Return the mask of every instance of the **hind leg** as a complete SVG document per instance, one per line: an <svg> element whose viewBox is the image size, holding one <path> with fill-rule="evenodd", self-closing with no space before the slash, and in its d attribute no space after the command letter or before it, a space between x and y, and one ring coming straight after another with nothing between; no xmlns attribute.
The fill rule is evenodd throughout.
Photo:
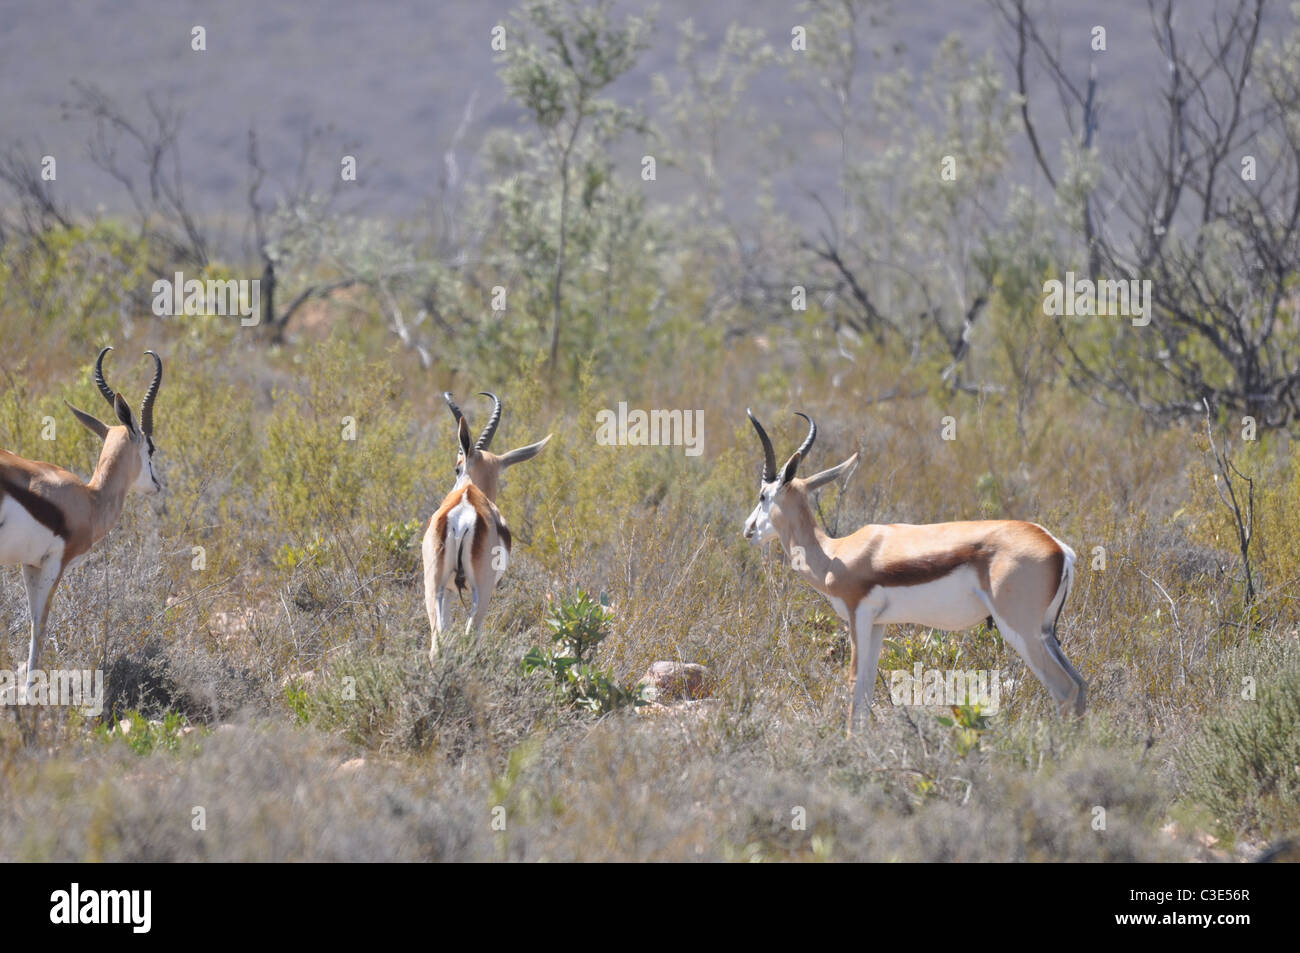
<svg viewBox="0 0 1300 953"><path fill-rule="evenodd" d="M438 548L431 529L425 537L422 549L426 611L429 619L431 630L430 661L435 660L438 652L438 639L445 626L446 575L442 560L438 558Z"/></svg>
<svg viewBox="0 0 1300 953"><path fill-rule="evenodd" d="M431 661L437 656L439 644L439 636L445 630L446 610L446 599L447 591L445 587L439 589L434 597L434 607L430 617L432 630L430 656Z"/></svg>
<svg viewBox="0 0 1300 953"><path fill-rule="evenodd" d="M1043 641L1048 651L1059 666L1065 670L1075 685L1075 691L1072 699L1067 699L1067 705L1072 702L1075 716L1082 716L1086 708L1087 692L1087 683L1069 661L1064 654L1055 635L1054 626L1045 624L1042 631Z"/></svg>
<svg viewBox="0 0 1300 953"><path fill-rule="evenodd" d="M490 584L483 584L476 581L474 588L472 615L467 627L467 632L477 630L481 627L486 616L488 607L491 601L494 585L495 575L485 581Z"/></svg>
<svg viewBox="0 0 1300 953"><path fill-rule="evenodd" d="M467 634L481 627L484 621L494 593L504 573L504 564L496 554L509 551L499 546L494 549L494 554L491 560L483 561L475 567L471 580L473 592L473 603L470 619L466 630Z"/></svg>
<svg viewBox="0 0 1300 953"><path fill-rule="evenodd" d="M1052 696L1060 713L1065 715L1072 709L1080 715L1083 711L1085 683L1064 657L1046 625L1041 623L1036 625L1012 609L1004 615L987 594L981 591L981 595L1003 636Z"/></svg>

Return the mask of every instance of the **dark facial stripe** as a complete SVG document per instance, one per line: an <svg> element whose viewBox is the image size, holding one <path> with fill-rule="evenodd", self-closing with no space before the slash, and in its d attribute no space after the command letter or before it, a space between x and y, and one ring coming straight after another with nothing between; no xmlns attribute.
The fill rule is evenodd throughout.
<svg viewBox="0 0 1300 953"><path fill-rule="evenodd" d="M39 523L66 542L70 536L63 513L56 505L32 492L26 486L21 486L4 476L0 476L0 499L6 494L14 499Z"/></svg>

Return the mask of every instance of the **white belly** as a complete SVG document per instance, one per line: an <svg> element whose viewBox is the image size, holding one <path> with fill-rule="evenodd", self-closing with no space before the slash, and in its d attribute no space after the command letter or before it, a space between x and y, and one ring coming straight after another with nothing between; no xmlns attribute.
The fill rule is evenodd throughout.
<svg viewBox="0 0 1300 953"><path fill-rule="evenodd" d="M911 623L947 631L961 630L975 626L989 615L989 610L981 598L978 575L972 567L962 567L935 581L911 586L878 587L871 592L867 600L873 615L875 624Z"/></svg>
<svg viewBox="0 0 1300 953"><path fill-rule="evenodd" d="M58 556L63 552L64 541L32 517L25 508L12 498L6 496L0 503L0 565L39 565L50 555Z"/></svg>

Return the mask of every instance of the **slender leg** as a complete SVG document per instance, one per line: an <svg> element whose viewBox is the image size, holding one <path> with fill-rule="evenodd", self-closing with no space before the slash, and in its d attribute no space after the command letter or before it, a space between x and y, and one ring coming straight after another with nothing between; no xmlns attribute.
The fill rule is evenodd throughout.
<svg viewBox="0 0 1300 953"><path fill-rule="evenodd" d="M853 715L850 731L859 720L865 722L869 715L874 692L877 667L883 641L884 626L874 624L872 615L862 606L855 614L854 628L858 634L859 648L857 655L857 668L855 673L854 698L851 710Z"/></svg>
<svg viewBox="0 0 1300 953"><path fill-rule="evenodd" d="M429 613L431 633L430 661L436 660L439 647L439 637L445 628L444 621L446 617L446 588L439 588L432 599L432 609Z"/></svg>
<svg viewBox="0 0 1300 953"><path fill-rule="evenodd" d="M1067 674L1073 682L1075 687L1073 694L1061 701L1062 712L1066 714L1071 707L1077 716L1083 715L1086 706L1087 690L1086 682L1064 655L1053 629L1045 625L1043 631L1043 643L1048 652L1055 661Z"/></svg>
<svg viewBox="0 0 1300 953"><path fill-rule="evenodd" d="M882 647L885 626L872 623L867 630L869 634L865 648L859 655L858 686L864 686L861 714L864 719L870 714L876 682L876 674Z"/></svg>
<svg viewBox="0 0 1300 953"><path fill-rule="evenodd" d="M856 661L858 656L857 647L856 612L851 608L848 612L848 624L851 649L851 694L847 717L846 734L851 736L855 727L858 696L857 667Z"/></svg>
<svg viewBox="0 0 1300 953"><path fill-rule="evenodd" d="M476 582L473 586L473 603L471 611L471 616L467 624L466 631L467 635L481 627L490 598L490 592L485 592Z"/></svg>
<svg viewBox="0 0 1300 953"><path fill-rule="evenodd" d="M444 630L446 617L446 586L447 578L446 557L439 561L437 545L438 541L433 532L432 520L423 540L422 549L426 611L429 619L431 630L430 659L431 663L435 660L438 653L438 642L440 633Z"/></svg>
<svg viewBox="0 0 1300 953"><path fill-rule="evenodd" d="M1085 685L1082 679L1063 657L1045 623L1037 632L1033 625L1023 623L1019 625L1011 623L997 607L987 593L980 592L981 596L1004 638L1018 653L1032 672L1049 692L1061 714L1066 714L1072 707L1077 713L1082 713Z"/></svg>
<svg viewBox="0 0 1300 953"><path fill-rule="evenodd" d="M856 689L858 666L858 641L855 635L852 619L850 614L849 630L850 646L850 654L849 665L851 681L852 686Z"/></svg>
<svg viewBox="0 0 1300 953"><path fill-rule="evenodd" d="M446 606L447 592L446 588L441 588L438 593L435 600L435 627L437 632L442 632L446 627Z"/></svg>
<svg viewBox="0 0 1300 953"><path fill-rule="evenodd" d="M31 618L31 637L25 675L25 683L22 689L24 702L30 698L44 634L52 595L61 577L64 567L61 557L47 556L40 566L23 566L24 580L28 595ZM36 715L34 711L26 716L21 715L22 704L14 709L24 743L29 745L35 742Z"/></svg>
<svg viewBox="0 0 1300 953"><path fill-rule="evenodd" d="M30 691L38 663L52 594L62 574L62 561L54 557L48 557L39 567L23 566L24 580L28 595L31 618L31 635L27 665L25 690Z"/></svg>

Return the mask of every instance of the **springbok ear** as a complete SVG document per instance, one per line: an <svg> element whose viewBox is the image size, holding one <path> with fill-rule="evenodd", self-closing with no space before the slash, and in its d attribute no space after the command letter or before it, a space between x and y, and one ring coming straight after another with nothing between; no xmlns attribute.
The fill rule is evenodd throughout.
<svg viewBox="0 0 1300 953"><path fill-rule="evenodd" d="M549 434L544 439L536 443L510 451L501 457L501 467L505 468L529 460L538 454L550 440L553 434Z"/></svg>
<svg viewBox="0 0 1300 953"><path fill-rule="evenodd" d="M69 408L80 423L102 440L107 436L108 426L93 416L71 405L65 399L64 403Z"/></svg>
<svg viewBox="0 0 1300 953"><path fill-rule="evenodd" d="M467 457L470 455L472 446L472 439L467 421L462 414L458 420L458 439L462 451Z"/></svg>
<svg viewBox="0 0 1300 953"><path fill-rule="evenodd" d="M799 463L801 462L801 455L797 450L788 460L781 472L779 484L783 486L787 484L795 477Z"/></svg>
<svg viewBox="0 0 1300 953"><path fill-rule="evenodd" d="M133 435L138 432L131 409L123 397L119 393L115 395L114 408L116 414L120 422L127 428L128 432Z"/></svg>
<svg viewBox="0 0 1300 953"><path fill-rule="evenodd" d="M810 492L818 489L832 482L854 467L858 461L859 454L855 452L850 458L838 465L809 477L805 481L805 487Z"/></svg>

